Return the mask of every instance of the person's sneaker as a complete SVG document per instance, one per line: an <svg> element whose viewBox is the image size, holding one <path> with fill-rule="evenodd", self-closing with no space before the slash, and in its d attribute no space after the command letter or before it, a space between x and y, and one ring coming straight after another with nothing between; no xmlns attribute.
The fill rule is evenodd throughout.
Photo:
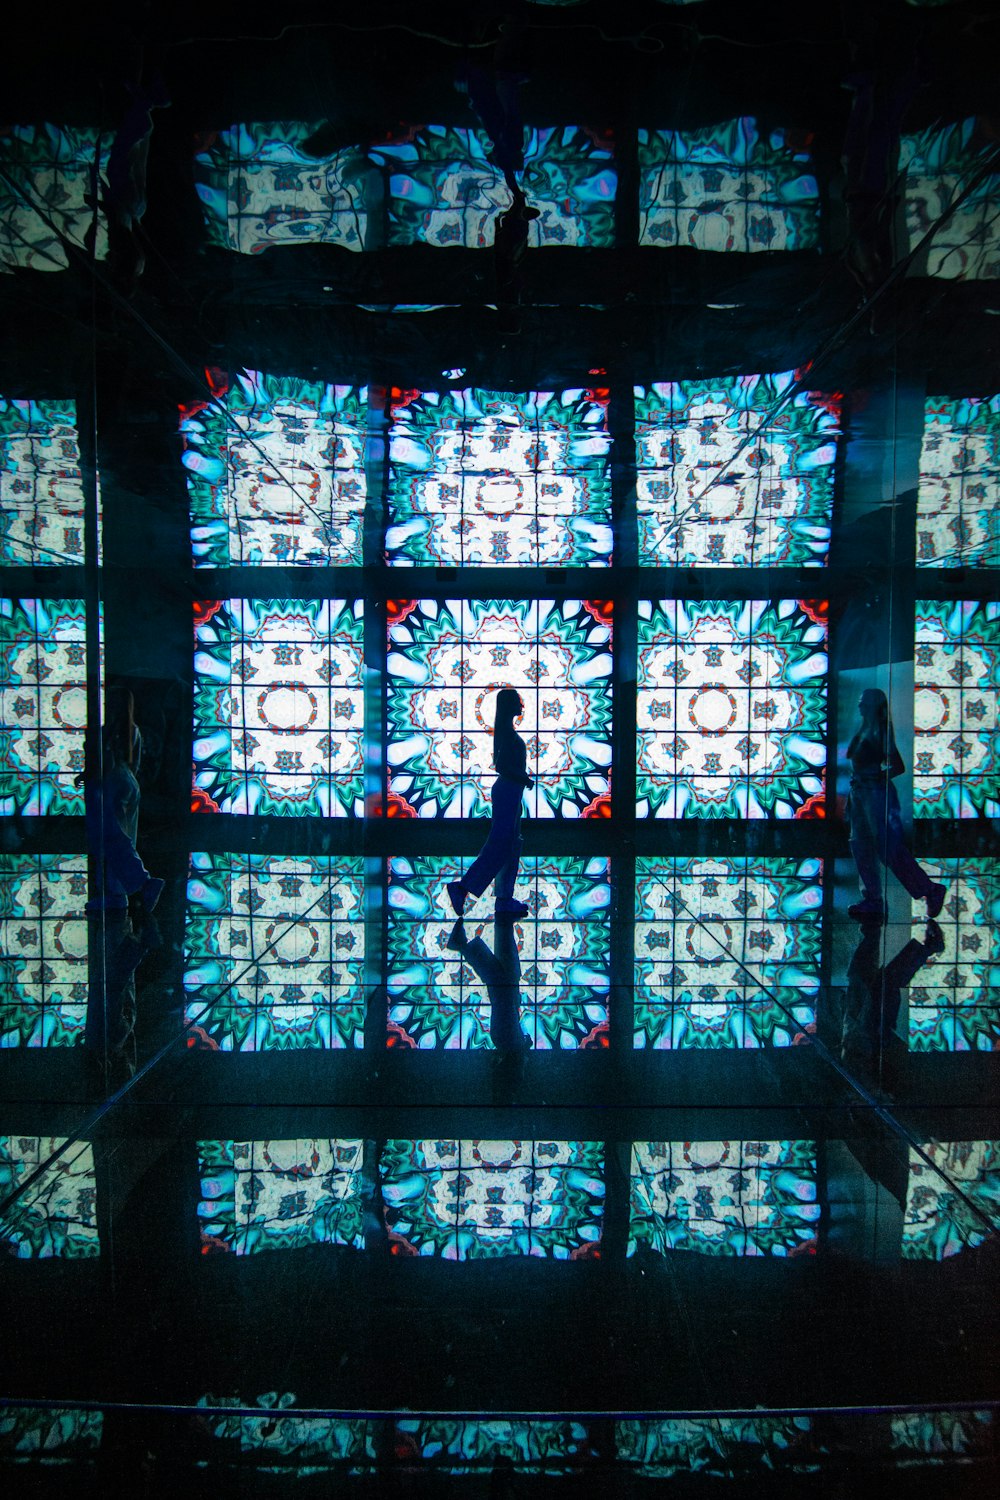
<svg viewBox="0 0 1000 1500"><path fill-rule="evenodd" d="M466 936L463 919L459 916L446 940L446 946L449 950L460 952L469 944Z"/></svg>
<svg viewBox="0 0 1000 1500"><path fill-rule="evenodd" d="M448 897L456 916L460 918L463 916L467 892L461 882L456 881L447 884L446 889Z"/></svg>
<svg viewBox="0 0 1000 1500"><path fill-rule="evenodd" d="M947 891L947 887L942 884L933 884L926 898L927 912L928 917L931 921L937 918L942 909Z"/></svg>
<svg viewBox="0 0 1000 1500"><path fill-rule="evenodd" d="M937 955L945 951L944 938L939 925L935 920L930 919L927 924L924 942L930 956Z"/></svg>
<svg viewBox="0 0 1000 1500"><path fill-rule="evenodd" d="M877 898L866 897L848 907L848 913L853 919L866 919L864 918L883 920L886 913L885 905L883 901Z"/></svg>
<svg viewBox="0 0 1000 1500"><path fill-rule="evenodd" d="M496 916L518 919L528 916L530 909L526 903L507 898L501 898L496 901L494 911Z"/></svg>

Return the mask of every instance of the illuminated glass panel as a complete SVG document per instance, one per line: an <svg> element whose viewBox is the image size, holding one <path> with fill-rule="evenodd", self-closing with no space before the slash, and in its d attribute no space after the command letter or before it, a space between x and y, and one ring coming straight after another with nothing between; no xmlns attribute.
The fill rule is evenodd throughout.
<svg viewBox="0 0 1000 1500"><path fill-rule="evenodd" d="M720 567L785 566L817 567L827 563L839 421L839 397L801 390L782 404L795 379L794 371L775 375L742 375L711 380L658 383L635 389L638 544L641 565Z"/></svg>
<svg viewBox="0 0 1000 1500"><path fill-rule="evenodd" d="M916 602L913 802L915 817L961 818L1000 817L1000 730L997 703L1000 680L1000 603L969 600L949 601L924 599Z"/></svg>
<svg viewBox="0 0 1000 1500"><path fill-rule="evenodd" d="M926 401L917 506L917 567L994 567L1000 564L1000 395L949 400L938 396Z"/></svg>
<svg viewBox="0 0 1000 1500"><path fill-rule="evenodd" d="M513 566L526 565L607 565L611 556L609 448L611 440L606 421L607 392L603 390L511 394L472 389L443 392L394 391L390 437L388 561L397 567L421 564Z"/></svg>
<svg viewBox="0 0 1000 1500"><path fill-rule="evenodd" d="M362 861L356 858L194 853L188 887L185 988L187 993L185 1018L205 1042L220 1049L251 1051L312 1048L346 1048L363 1046L365 936Z"/></svg>
<svg viewBox="0 0 1000 1500"><path fill-rule="evenodd" d="M111 133L99 133L94 127L42 124L6 126L0 134L0 166L17 188L0 175L0 272L21 268L42 271L64 270L69 264L64 239L83 251L94 228L95 176L103 180L112 141ZM98 260L106 259L108 251L106 215L97 212L95 252Z"/></svg>
<svg viewBox="0 0 1000 1500"><path fill-rule="evenodd" d="M84 551L84 505L75 404L72 400L11 400L0 397L0 564L47 566L82 564Z"/></svg>
<svg viewBox="0 0 1000 1500"><path fill-rule="evenodd" d="M813 1029L820 985L822 866L819 859L640 858L636 861L634 1046L659 1049L788 1046Z"/></svg>
<svg viewBox="0 0 1000 1500"><path fill-rule="evenodd" d="M211 1412L199 1417L199 1425L214 1437L237 1449L240 1454L255 1456L254 1473L293 1473L296 1478L312 1475L335 1466L357 1463L366 1468L376 1457L375 1424L364 1419L309 1416L288 1409L298 1406L295 1393L271 1391L251 1401L238 1397L202 1397L196 1404L196 1410L206 1407L261 1407L260 1416ZM212 1459L218 1464L222 1455L214 1454Z"/></svg>
<svg viewBox="0 0 1000 1500"><path fill-rule="evenodd" d="M366 492L364 465L367 389L318 383L243 371L229 385L227 376L218 376L215 402L201 401L181 408L180 426L191 509L192 548L195 567L360 565L362 558L362 521Z"/></svg>
<svg viewBox="0 0 1000 1500"><path fill-rule="evenodd" d="M361 1172L363 1145L362 1140L300 1139L244 1141L207 1140L198 1142L201 1192L198 1210L202 1254L226 1252L242 1255L324 1244L363 1247Z"/></svg>
<svg viewBox="0 0 1000 1500"><path fill-rule="evenodd" d="M196 190L203 204L209 242L245 254L257 254L274 245L331 244L353 251L362 251L368 229L364 179L369 168L359 147L349 146L318 159L301 150L316 126L297 121L239 124L204 137L195 159Z"/></svg>
<svg viewBox="0 0 1000 1500"><path fill-rule="evenodd" d="M778 128L762 133L753 117L742 117L692 132L640 129L638 133L639 170L640 244L658 247L684 246L700 250L745 252L816 249L819 242L819 194L809 151L810 136Z"/></svg>
<svg viewBox="0 0 1000 1500"><path fill-rule="evenodd" d="M642 1245L661 1254L682 1250L718 1256L784 1256L815 1253L821 1208L817 1200L815 1143L810 1141L694 1141L686 1142L640 1142L633 1145L631 1179L629 1257Z"/></svg>
<svg viewBox="0 0 1000 1500"><path fill-rule="evenodd" d="M5 1212L0 1222L0 1249L19 1259L98 1257L100 1251L96 1214L96 1181L92 1146L86 1142L73 1142ZM0 1199L20 1187L67 1142L64 1138L42 1136L0 1136Z"/></svg>
<svg viewBox="0 0 1000 1500"><path fill-rule="evenodd" d="M482 817L490 815L490 789L493 783L492 738L497 690L506 685L518 689L526 712L516 727L526 743L528 772L537 784L524 794L528 816L572 818L606 816L609 809L611 746L611 604L602 600L430 600L390 600L387 675L389 744L388 749L390 814L411 817Z"/></svg>
<svg viewBox="0 0 1000 1500"><path fill-rule="evenodd" d="M486 1417L479 1419L439 1417L396 1420L394 1431L394 1453L398 1464L416 1463L449 1474L469 1474L491 1469L499 1461L511 1465L518 1471L543 1474L577 1472L594 1454L586 1423L570 1419L555 1421Z"/></svg>
<svg viewBox="0 0 1000 1500"><path fill-rule="evenodd" d="M965 193L977 172L995 149L994 143L978 133L975 117L943 126L934 124L923 131L900 138L899 169L905 173L905 217L910 252L945 215L949 215L911 266L911 273L965 280L1000 277L1000 171L987 175L952 212L952 206L958 196Z"/></svg>
<svg viewBox="0 0 1000 1500"><path fill-rule="evenodd" d="M491 144L482 130L430 125L412 128L405 140L372 146L368 154L388 175L388 245L423 243L435 246L484 247L493 245L497 215L511 206L512 196L499 169L489 159ZM614 242L614 202L617 182L610 139L582 128L569 126L525 129L522 186L528 202L540 215L528 224L528 246L610 247Z"/></svg>
<svg viewBox="0 0 1000 1500"><path fill-rule="evenodd" d="M563 1260L591 1258L600 1251L604 1204L603 1143L593 1142L445 1140L389 1140L379 1162L386 1221L392 1254L431 1256L459 1260L531 1255Z"/></svg>
<svg viewBox="0 0 1000 1500"><path fill-rule="evenodd" d="M1000 1051L1000 861L984 858L922 859L921 863L932 879L949 887L943 909L938 920L944 944L943 952L931 953L908 988L909 1048L915 1051ZM927 924L922 902L913 924L913 938L923 942Z"/></svg>
<svg viewBox="0 0 1000 1500"><path fill-rule="evenodd" d="M388 948L389 1044L417 1049L490 1047L491 987L501 989L500 1003L519 1004L521 1030L535 1048L568 1050L607 1045L610 905L609 862L605 856L589 859L549 856L522 859L516 894L531 908L529 916L515 924L513 939L491 921L492 893L481 901L481 920L469 901L468 937L476 931L489 953L478 946L470 958L445 946L455 920L444 889L472 860L394 857L390 862Z"/></svg>
<svg viewBox="0 0 1000 1500"><path fill-rule="evenodd" d="M84 909L87 898L87 856L43 855L0 855L0 1047L74 1045L82 1041L88 992L87 927Z"/></svg>
<svg viewBox="0 0 1000 1500"><path fill-rule="evenodd" d="M902 1258L942 1261L982 1243L988 1231L967 1200L971 1200L995 1225L1000 1224L1000 1141L942 1142L924 1142L923 1149L944 1176L925 1163L913 1146L910 1151L908 1188L903 1229Z"/></svg>
<svg viewBox="0 0 1000 1500"><path fill-rule="evenodd" d="M769 601L639 600L637 816L665 818L802 818L822 816L826 751L826 607L823 602L780 599Z"/></svg>
<svg viewBox="0 0 1000 1500"><path fill-rule="evenodd" d="M87 707L86 680L86 625L84 600L2 599L0 607L0 816L83 813L83 791L74 784L74 777L82 771Z"/></svg>
<svg viewBox="0 0 1000 1500"><path fill-rule="evenodd" d="M96 1454L100 1446L103 1427L103 1411L75 1408L49 1408L10 1406L0 1409L0 1452L5 1463L57 1465L85 1461Z"/></svg>
<svg viewBox="0 0 1000 1500"><path fill-rule="evenodd" d="M898 1463L904 1454L903 1462L944 1461L950 1464L958 1457L985 1457L993 1455L995 1448L995 1413L989 1409L969 1409L892 1413L891 1418L891 1447Z"/></svg>
<svg viewBox="0 0 1000 1500"><path fill-rule="evenodd" d="M194 764L194 811L336 817L359 816L363 813L362 742L363 710L362 667L362 600L232 600L195 603Z"/></svg>
<svg viewBox="0 0 1000 1500"><path fill-rule="evenodd" d="M640 1473L659 1478L680 1474L718 1475L729 1480L748 1470L781 1470L810 1464L817 1452L811 1416L791 1415L773 1416L652 1419L624 1419L615 1423L617 1464L635 1466Z"/></svg>

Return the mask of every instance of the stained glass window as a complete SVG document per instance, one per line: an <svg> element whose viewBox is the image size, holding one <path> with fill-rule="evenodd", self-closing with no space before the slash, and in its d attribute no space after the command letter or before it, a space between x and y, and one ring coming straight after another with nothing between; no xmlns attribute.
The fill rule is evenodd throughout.
<svg viewBox="0 0 1000 1500"><path fill-rule="evenodd" d="M639 560L642 565L707 567L822 566L828 559L839 419L839 397L801 390L786 400L795 372L772 375L742 375L709 380L658 383L635 387L636 481Z"/></svg>
<svg viewBox="0 0 1000 1500"><path fill-rule="evenodd" d="M75 1045L82 1040L85 1021L88 983L87 946L88 936L84 908L87 897L87 856L42 855L0 855L0 1047L59 1045Z"/></svg>
<svg viewBox="0 0 1000 1500"><path fill-rule="evenodd" d="M43 124L6 126L0 132L0 165L16 187L0 176L0 273L16 267L42 271L63 270L69 265L64 240L83 250L94 227L94 203L100 193L100 181L106 169L112 137L91 127ZM108 250L106 219L102 211L97 213L95 249L98 261L106 258Z"/></svg>
<svg viewBox="0 0 1000 1500"><path fill-rule="evenodd" d="M821 1208L817 1201L815 1143L808 1141L693 1141L635 1143L632 1154L629 1255L634 1255L641 1244L662 1254L682 1250L719 1256L787 1256L815 1252Z"/></svg>
<svg viewBox="0 0 1000 1500"><path fill-rule="evenodd" d="M615 1424L617 1463L635 1466L640 1472L656 1478L685 1474L718 1475L732 1481L736 1474L755 1469L771 1472L811 1462L816 1452L812 1417L789 1414L774 1416L651 1419L622 1419Z"/></svg>
<svg viewBox="0 0 1000 1500"><path fill-rule="evenodd" d="M635 863L635 1046L660 1049L788 1046L813 1029L820 985L822 866L819 859L640 858Z"/></svg>
<svg viewBox="0 0 1000 1500"><path fill-rule="evenodd" d="M819 241L819 195L809 150L811 136L777 128L762 133L753 117L744 117L692 132L640 129L638 135L640 182L640 244L659 247L685 246L702 250L743 252L816 249Z"/></svg>
<svg viewBox="0 0 1000 1500"><path fill-rule="evenodd" d="M388 561L395 566L426 564L512 566L527 565L605 565L610 561L612 544L606 390L575 390L513 394L471 389L443 392L394 391L390 435Z"/></svg>
<svg viewBox="0 0 1000 1500"><path fill-rule="evenodd" d="M602 1233L604 1192L602 1143L596 1142L444 1140L389 1140L379 1163L391 1251L397 1255L439 1256L450 1261L526 1255L564 1260L588 1258L598 1254Z"/></svg>
<svg viewBox="0 0 1000 1500"><path fill-rule="evenodd" d="M9 1406L0 1410L0 1450L6 1463L42 1463L46 1466L85 1461L96 1454L100 1447L103 1427L103 1411L77 1408Z"/></svg>
<svg viewBox="0 0 1000 1500"><path fill-rule="evenodd" d="M199 1141L201 1193L198 1210L202 1254L229 1252L242 1255L323 1244L363 1247L361 1172L363 1144L360 1140L320 1139L229 1141Z"/></svg>
<svg viewBox="0 0 1000 1500"><path fill-rule="evenodd" d="M905 209L908 249L912 251L945 214L949 215L910 268L919 274L966 280L1000 277L1000 170L985 177L953 212L952 207L996 147L978 132L975 117L943 126L935 124L920 132L901 137L898 167L906 174Z"/></svg>
<svg viewBox="0 0 1000 1500"><path fill-rule="evenodd" d="M996 1225L1000 1220L1000 1141L940 1142L926 1142L922 1149L941 1171L935 1171L912 1146L910 1152L908 1188L903 1229L902 1258L942 1261L982 1243L988 1231L967 1200L971 1200Z"/></svg>
<svg viewBox="0 0 1000 1500"><path fill-rule="evenodd" d="M388 175L388 245L423 243L435 246L483 247L493 245L497 216L511 206L512 196L499 169L489 159L492 144L480 129L430 125L412 129L404 140L370 147L369 155ZM614 202L617 183L610 138L584 128L569 126L525 129L522 187L529 204L540 213L528 226L528 246L608 247L614 244Z"/></svg>
<svg viewBox="0 0 1000 1500"><path fill-rule="evenodd" d="M917 567L994 567L1000 564L1000 395L951 400L937 396L926 401L917 506Z"/></svg>
<svg viewBox="0 0 1000 1500"><path fill-rule="evenodd" d="M489 815L496 692L505 685L519 690L526 713L516 726L526 743L528 771L537 784L524 795L529 816L573 818L606 816L609 809L611 746L611 605L603 600L424 600L390 601L387 676L389 741L388 749L390 813L410 817L481 817Z"/></svg>
<svg viewBox="0 0 1000 1500"><path fill-rule="evenodd" d="M227 376L215 374L216 402L201 401L182 407L180 427L191 508L193 559L196 567L270 566L320 566L362 563L362 520L367 486L364 471L367 388L316 383L244 370L230 384Z"/></svg>
<svg viewBox="0 0 1000 1500"><path fill-rule="evenodd" d="M548 1421L497 1417L477 1419L437 1417L396 1420L394 1431L394 1451L397 1462L405 1466L409 1461L448 1474L469 1474L491 1469L500 1460L505 1460L518 1471L542 1474L579 1472L580 1466L593 1456L587 1424L576 1420Z"/></svg>
<svg viewBox="0 0 1000 1500"><path fill-rule="evenodd" d="M186 1019L206 1042L223 1050L266 1050L363 1046L365 938L362 861L356 858L194 853L188 889L185 989L187 993Z"/></svg>
<svg viewBox="0 0 1000 1500"><path fill-rule="evenodd" d="M0 397L0 564L47 566L82 564L84 551L84 505L75 404L72 400L11 400Z"/></svg>
<svg viewBox="0 0 1000 1500"><path fill-rule="evenodd" d="M967 1457L991 1457L995 1451L994 1412L988 1409L947 1410L892 1413L891 1418L891 1445L896 1462L944 1461L952 1463L958 1454Z"/></svg>
<svg viewBox="0 0 1000 1500"><path fill-rule="evenodd" d="M254 1455L254 1473L293 1475L297 1478L310 1476L341 1465L359 1463L365 1470L376 1459L375 1424L362 1418L343 1418L308 1415L289 1410L298 1404L294 1393L271 1391L259 1396L254 1402L235 1397L204 1397L196 1403L196 1408L229 1406L240 1408L256 1405L261 1408L260 1415L211 1412L200 1419L213 1437L231 1446L242 1455Z"/></svg>
<svg viewBox="0 0 1000 1500"><path fill-rule="evenodd" d="M83 813L83 793L73 780L82 769L87 706L86 677L86 624L84 600L1 599L0 608L0 816Z"/></svg>
<svg viewBox="0 0 1000 1500"><path fill-rule="evenodd" d="M46 1136L0 1136L0 1199L24 1184L44 1163L49 1163L42 1175L7 1209L0 1223L0 1250L19 1259L98 1257L100 1251L96 1214L96 1182L93 1151L89 1142L74 1142L55 1162L49 1162L54 1153L66 1145L66 1139Z"/></svg>
<svg viewBox="0 0 1000 1500"><path fill-rule="evenodd" d="M608 858L534 857L523 859L516 893L528 903L531 913L511 930L509 923L495 928L490 916L491 902L482 904L482 930L472 948L462 953L446 947L454 922L444 886L471 862L425 857L406 859L397 856L390 861L388 950L389 1044L417 1049L490 1047L493 1003L519 1008L521 1031L536 1049L568 1049L607 1046L608 1013L610 884ZM471 936L476 909L470 905L469 932Z"/></svg>
<svg viewBox="0 0 1000 1500"><path fill-rule="evenodd" d="M799 818L822 816L826 751L826 603L781 599L769 601L639 600L637 813L638 817Z"/></svg>
<svg viewBox="0 0 1000 1500"><path fill-rule="evenodd" d="M1000 861L982 858L921 860L931 879L949 888L938 921L945 947L925 962L908 988L909 1048L915 1051L1000 1051ZM923 941L927 927L923 910L914 920L914 938Z"/></svg>
<svg viewBox="0 0 1000 1500"><path fill-rule="evenodd" d="M324 243L356 251L363 250L367 233L365 178L369 169L360 147L346 146L317 159L301 149L315 127L301 122L243 123L203 137L195 161L196 189L204 208L209 242L245 254L257 254L274 245Z"/></svg>
<svg viewBox="0 0 1000 1500"><path fill-rule="evenodd" d="M923 600L916 601L914 744L913 800L915 817L967 818L1000 816L1000 742L998 738L997 700L1000 683L1000 602Z"/></svg>
<svg viewBox="0 0 1000 1500"><path fill-rule="evenodd" d="M195 603L194 811L311 816L361 816L363 812L362 739L362 600L232 600Z"/></svg>

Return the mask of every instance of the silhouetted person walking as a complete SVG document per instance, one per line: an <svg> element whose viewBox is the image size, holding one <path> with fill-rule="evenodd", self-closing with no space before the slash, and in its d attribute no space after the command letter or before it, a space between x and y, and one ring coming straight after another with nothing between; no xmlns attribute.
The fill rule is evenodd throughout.
<svg viewBox="0 0 1000 1500"><path fill-rule="evenodd" d="M462 917L467 897L479 897L491 882L495 882L495 915L514 918L527 916L529 907L513 897L522 844L520 828L523 791L535 784L526 771L526 747L514 728L514 721L522 716L524 707L518 691L504 687L498 692L494 731L493 764L498 774L492 789L492 819L488 838L480 854L465 875L447 886L448 895L456 916Z"/></svg>

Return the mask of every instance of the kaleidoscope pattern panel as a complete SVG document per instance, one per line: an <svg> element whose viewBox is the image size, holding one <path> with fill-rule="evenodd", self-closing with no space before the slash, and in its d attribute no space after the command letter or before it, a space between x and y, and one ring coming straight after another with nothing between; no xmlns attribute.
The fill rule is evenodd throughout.
<svg viewBox="0 0 1000 1500"><path fill-rule="evenodd" d="M827 622L825 602L780 599L769 601L640 600L638 608L637 775L637 816L641 818L810 818L823 816L826 751Z"/></svg>
<svg viewBox="0 0 1000 1500"><path fill-rule="evenodd" d="M923 1155L912 1146L910 1152L908 1187L903 1229L902 1258L941 1261L980 1245L989 1233L987 1224L991 1222L995 1230L1000 1221L1000 1141L932 1142L923 1144Z"/></svg>
<svg viewBox="0 0 1000 1500"><path fill-rule="evenodd" d="M47 1470L56 1465L85 1462L96 1458L101 1444L103 1425L103 1411L69 1407L61 1408L19 1406L0 1410L0 1449L6 1463L42 1464Z"/></svg>
<svg viewBox="0 0 1000 1500"><path fill-rule="evenodd" d="M0 1047L76 1045L82 1042L86 1016L88 985L88 930L84 910L88 891L87 858L83 855L0 855Z"/></svg>
<svg viewBox="0 0 1000 1500"><path fill-rule="evenodd" d="M817 1198L815 1142L809 1141L636 1142L632 1152L629 1257L641 1247L663 1254L681 1250L717 1256L789 1256L815 1253L821 1208Z"/></svg>
<svg viewBox="0 0 1000 1500"><path fill-rule="evenodd" d="M742 117L694 132L640 129L638 133L639 171L640 245L664 248L683 247L721 252L815 250L819 244L819 195L806 134L776 128L763 133L753 117Z"/></svg>
<svg viewBox="0 0 1000 1500"><path fill-rule="evenodd" d="M390 1250L396 1256L425 1256L456 1260L525 1256L566 1260L592 1259L600 1252L604 1201L604 1148L601 1142L446 1140L387 1141L379 1164Z"/></svg>
<svg viewBox="0 0 1000 1500"><path fill-rule="evenodd" d="M560 1421L496 1418L475 1419L440 1417L432 1418L401 1418L394 1425L394 1454L401 1465L417 1462L447 1474L473 1474L483 1471L491 1472L497 1463L535 1474L559 1474L578 1473L583 1465L597 1456L586 1423L568 1419Z"/></svg>
<svg viewBox="0 0 1000 1500"><path fill-rule="evenodd" d="M493 922L488 904L479 912L471 906L463 943L448 946L455 923L445 886L472 862L425 857L406 859L396 856L390 860L388 904L388 1045L422 1050L496 1047L508 1051L527 1044L546 1051L608 1046L610 884L608 858L534 857L522 860L516 894L529 906L529 915L518 922Z"/></svg>
<svg viewBox="0 0 1000 1500"><path fill-rule="evenodd" d="M616 1461L654 1479L679 1475L717 1475L731 1481L738 1474L754 1471L768 1472L814 1466L817 1451L811 1416L791 1415L773 1416L654 1419L624 1419L615 1423Z"/></svg>
<svg viewBox="0 0 1000 1500"><path fill-rule="evenodd" d="M363 1152L362 1140L300 1139L296 1140L199 1141L200 1195L198 1210L202 1254L229 1253L245 1255L266 1251L295 1249L324 1244L363 1248L361 1172Z"/></svg>
<svg viewBox="0 0 1000 1500"><path fill-rule="evenodd" d="M901 137L898 167L905 173L905 211L908 247L911 252L933 231L932 236L911 266L911 273L963 280L1000 278L1000 171L987 175L955 206L996 146L979 132L975 117L943 126L936 124L918 133Z"/></svg>
<svg viewBox="0 0 1000 1500"><path fill-rule="evenodd" d="M367 388L317 383L245 370L231 381L223 372L212 372L216 398L181 407L180 429L191 509L192 550L195 567L360 565L362 558L362 526L366 492L364 461L367 424Z"/></svg>
<svg viewBox="0 0 1000 1500"><path fill-rule="evenodd" d="M839 398L817 392L794 391L794 371L781 374L734 376L716 380L659 383L635 387L635 424L639 564L656 566L745 567L784 566L819 567L828 561L837 443L840 430Z"/></svg>
<svg viewBox="0 0 1000 1500"><path fill-rule="evenodd" d="M947 1410L894 1413L891 1418L891 1448L897 1464L903 1454L911 1462L935 1462L944 1459L952 1460L957 1455L967 1458L978 1457L991 1457L995 1449L995 1414L988 1409Z"/></svg>
<svg viewBox="0 0 1000 1500"><path fill-rule="evenodd" d="M404 139L371 147L368 154L388 179L388 245L424 244L440 247L484 248L493 245L499 215L510 208L513 198L501 172L490 160L491 144L483 131L461 127L431 125L413 128ZM538 217L527 224L527 246L565 246L604 248L614 245L614 205L617 183L610 138L581 127L526 128L522 190Z"/></svg>
<svg viewBox="0 0 1000 1500"><path fill-rule="evenodd" d="M916 818L1000 818L1000 729L997 706L1000 683L1000 602L924 600L916 601L913 801Z"/></svg>
<svg viewBox="0 0 1000 1500"><path fill-rule="evenodd" d="M1000 395L959 399L933 398L926 401L917 504L917 567L995 567L1000 565Z"/></svg>
<svg viewBox="0 0 1000 1500"><path fill-rule="evenodd" d="M609 455L611 441L606 418L608 394L604 389L514 394L468 389L443 392L393 391L389 449L389 525L386 537L387 559L393 566L478 564L494 566L584 565L601 567L610 563L612 543Z"/></svg>
<svg viewBox="0 0 1000 1500"><path fill-rule="evenodd" d="M195 160L195 187L202 204L209 242L248 256L277 245L326 244L357 252L364 249L367 235L366 178L370 169L360 147L345 147L315 157L302 149L315 127L301 122L242 123L201 137Z"/></svg>
<svg viewBox="0 0 1000 1500"><path fill-rule="evenodd" d="M83 600L2 599L0 607L0 816L83 813L83 792L74 779L82 771L87 708L86 669L86 614Z"/></svg>
<svg viewBox="0 0 1000 1500"><path fill-rule="evenodd" d="M365 937L362 861L358 858L195 853L191 855L185 957L186 1022L203 1045L223 1051L248 1051L355 1048L363 1046Z"/></svg>
<svg viewBox="0 0 1000 1500"><path fill-rule="evenodd" d="M932 880L948 886L943 909L937 920L944 945L941 952L931 954L908 987L909 1049L915 1051L1000 1051L1000 861L982 858L956 859L925 859L921 862ZM913 937L917 942L925 939L926 919L922 911L914 917Z"/></svg>
<svg viewBox="0 0 1000 1500"><path fill-rule="evenodd" d="M363 633L361 600L232 600L195 603L194 764L193 811L243 814L341 817L364 815L362 760L363 704Z"/></svg>
<svg viewBox="0 0 1000 1500"><path fill-rule="evenodd" d="M527 815L539 818L607 817L610 809L612 624L610 602L586 600L429 600L390 600L388 622L387 698L389 815L407 817L487 817L491 808L493 729L497 691L505 685L519 690L526 710L515 726L526 743L528 773L536 783L523 798Z"/></svg>
<svg viewBox="0 0 1000 1500"><path fill-rule="evenodd" d="M220 1398L213 1396L201 1398L196 1406L247 1408L256 1405L261 1408L260 1416L214 1411L198 1417L200 1427L242 1455L253 1455L268 1476L288 1474L301 1479L347 1464L370 1465L376 1460L376 1424L362 1419L302 1415L294 1391L271 1392L260 1395L255 1401L237 1397Z"/></svg>
<svg viewBox="0 0 1000 1500"><path fill-rule="evenodd" d="M101 211L95 212L93 205L93 177L96 166L103 187L113 136L91 128L42 124L6 126L0 139L0 246L0 272L12 272L15 268L52 272L66 269L69 263L65 241L90 256L90 238L94 239L93 252L98 260L107 259L108 247L106 215Z"/></svg>
<svg viewBox="0 0 1000 1500"><path fill-rule="evenodd" d="M84 503L75 404L72 400L11 400L0 397L0 564L43 567L82 564L84 559Z"/></svg>
<svg viewBox="0 0 1000 1500"><path fill-rule="evenodd" d="M822 917L822 865L820 859L758 859L640 858L636 861L634 1047L657 1049L717 1049L786 1046L803 1041L814 1028L821 975Z"/></svg>
<svg viewBox="0 0 1000 1500"><path fill-rule="evenodd" d="M90 1143L77 1141L67 1146L65 1138L28 1136L0 1136L0 1199L26 1184L42 1166L44 1172L6 1209L0 1223L0 1251L19 1259L70 1258L94 1258L100 1253L96 1211L96 1181L93 1152ZM56 1161L50 1159L65 1147Z"/></svg>

